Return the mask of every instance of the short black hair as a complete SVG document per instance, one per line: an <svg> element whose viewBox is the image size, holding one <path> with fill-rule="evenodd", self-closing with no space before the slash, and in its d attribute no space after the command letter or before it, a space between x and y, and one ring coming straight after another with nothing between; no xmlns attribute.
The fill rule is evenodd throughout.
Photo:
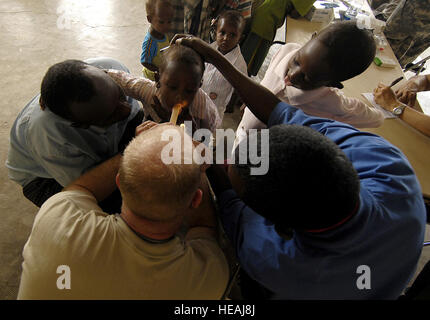
<svg viewBox="0 0 430 320"><path fill-rule="evenodd" d="M339 147L332 141L320 133L308 127L283 124L274 126L269 129L269 169L265 175L251 175L251 168L255 166L248 159L247 164L239 164L242 143L247 143L248 139L244 139L235 150L235 164L231 165L244 184L243 201L256 212L275 224L278 230L286 231L291 228L298 230L305 230L326 228L334 225L352 213L358 204L360 186L358 176L352 164ZM257 150L261 153L261 138L257 145Z"/></svg>
<svg viewBox="0 0 430 320"><path fill-rule="evenodd" d="M43 103L43 106L48 108L54 113L62 117L67 119L69 114L69 104L72 102L85 102L89 100L94 96L95 92L94 86L90 77L82 71L90 65L80 60L67 60L62 62L55 64L49 68L42 81L41 88L41 99Z"/></svg>
<svg viewBox="0 0 430 320"><path fill-rule="evenodd" d="M147 0L145 4L145 7L147 15L151 16L155 15L156 8L158 3L161 2L162 2L169 5L173 7L172 5L169 1L165 0Z"/></svg>
<svg viewBox="0 0 430 320"><path fill-rule="evenodd" d="M169 61L178 61L185 64L190 66L195 65L199 67L201 71L200 77L202 77L205 70L205 66L204 62L202 58L196 51L189 47L183 45L177 44L173 44L165 51L164 51L161 57L161 63L159 69L161 74L163 72L166 66Z"/></svg>
<svg viewBox="0 0 430 320"><path fill-rule="evenodd" d="M235 24L240 28L239 32L243 32L243 31L245 27L245 20L243 16L240 12L233 10L225 10L220 13L217 19L217 23L222 19L224 19L229 22Z"/></svg>
<svg viewBox="0 0 430 320"><path fill-rule="evenodd" d="M343 81L354 77L365 71L374 59L376 52L376 45L371 31L363 28L359 28L356 21L339 21L331 24L320 32L317 39L329 48L328 62L335 72L338 81Z"/></svg>

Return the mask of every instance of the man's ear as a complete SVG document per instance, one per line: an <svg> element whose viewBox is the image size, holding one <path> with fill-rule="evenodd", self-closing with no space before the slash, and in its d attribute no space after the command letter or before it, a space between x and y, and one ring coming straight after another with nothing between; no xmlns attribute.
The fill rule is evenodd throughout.
<svg viewBox="0 0 430 320"><path fill-rule="evenodd" d="M192 200L191 201L190 208L195 209L199 207L202 201L203 197L203 192L200 188L198 189L197 189L193 196Z"/></svg>
<svg viewBox="0 0 430 320"><path fill-rule="evenodd" d="M117 173L115 181L116 181L116 184L119 189L120 187L120 181L119 177L120 177L119 173Z"/></svg>
<svg viewBox="0 0 430 320"><path fill-rule="evenodd" d="M201 88L201 87L203 83L203 77L200 82L199 88Z"/></svg>
<svg viewBox="0 0 430 320"><path fill-rule="evenodd" d="M41 96L40 95L39 102L41 110L45 110L46 107Z"/></svg>
<svg viewBox="0 0 430 320"><path fill-rule="evenodd" d="M150 15L147 15L147 21L150 23L152 23L152 20L151 22L152 18Z"/></svg>

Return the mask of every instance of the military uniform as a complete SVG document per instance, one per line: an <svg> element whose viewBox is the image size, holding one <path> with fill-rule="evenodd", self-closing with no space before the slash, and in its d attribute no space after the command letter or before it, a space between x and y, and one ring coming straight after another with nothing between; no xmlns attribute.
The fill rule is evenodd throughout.
<svg viewBox="0 0 430 320"><path fill-rule="evenodd" d="M414 61L421 53L429 47L430 41L430 0L393 0L388 3L383 4L375 10L375 17L386 19L385 35L402 67L409 63Z"/></svg>

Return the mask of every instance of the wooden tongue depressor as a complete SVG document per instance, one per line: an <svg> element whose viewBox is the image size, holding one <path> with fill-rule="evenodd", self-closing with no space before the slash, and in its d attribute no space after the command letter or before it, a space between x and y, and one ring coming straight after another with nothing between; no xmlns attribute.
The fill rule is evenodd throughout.
<svg viewBox="0 0 430 320"><path fill-rule="evenodd" d="M172 110L170 121L170 123L176 125L177 119L183 108L186 107L187 103L187 101L185 101L175 104Z"/></svg>

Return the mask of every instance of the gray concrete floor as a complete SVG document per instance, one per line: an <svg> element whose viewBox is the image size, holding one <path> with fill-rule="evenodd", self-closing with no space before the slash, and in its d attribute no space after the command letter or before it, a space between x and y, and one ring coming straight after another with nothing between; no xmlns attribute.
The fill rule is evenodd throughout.
<svg viewBox="0 0 430 320"><path fill-rule="evenodd" d="M136 75L141 73L140 58L141 43L148 27L143 1L129 0L93 0L89 1L65 0L1 0L0 5L0 146L0 231L0 299L16 299L22 261L21 252L30 232L37 208L24 198L20 187L9 180L5 166L9 142L9 132L14 120L19 112L33 96L37 94L40 88L40 82L48 67L55 63L68 59L83 59L100 56L108 56L120 60ZM237 111L233 114L225 116L224 127L236 128L240 115Z"/></svg>

